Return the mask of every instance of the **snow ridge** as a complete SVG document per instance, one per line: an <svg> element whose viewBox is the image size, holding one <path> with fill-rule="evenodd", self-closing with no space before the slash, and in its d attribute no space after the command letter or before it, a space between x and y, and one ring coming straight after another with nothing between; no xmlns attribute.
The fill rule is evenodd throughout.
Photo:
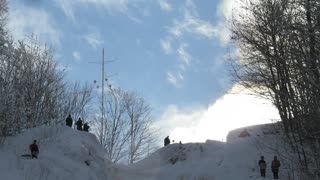
<svg viewBox="0 0 320 180"><path fill-rule="evenodd" d="M146 158L132 165L116 165L106 158L106 152L99 144L96 137L90 133L75 130L65 126L40 127L27 130L19 135L14 137L8 137L0 148L0 169L1 179L9 180L262 180L259 176L259 168L257 163L261 155L264 155L269 167L274 154L270 153L265 149L258 148L256 142L261 141L268 143L274 141L276 134L270 132L270 125L261 125L257 126L246 127L250 136L242 137L238 137L244 128L240 128L232 131L228 134L227 142L208 140L204 143L171 144L165 147L159 149ZM40 150L39 159L29 159L20 155L29 153L28 146L35 139L37 140ZM271 169L267 168L267 178L263 180L272 179ZM286 179L285 171L280 168L280 179Z"/></svg>

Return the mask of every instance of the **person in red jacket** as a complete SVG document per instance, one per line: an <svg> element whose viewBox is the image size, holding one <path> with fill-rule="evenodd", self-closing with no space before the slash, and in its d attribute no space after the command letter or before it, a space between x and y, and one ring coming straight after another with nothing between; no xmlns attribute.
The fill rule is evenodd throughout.
<svg viewBox="0 0 320 180"><path fill-rule="evenodd" d="M280 164L280 162L281 161L277 160L277 156L274 156L274 161L273 159L271 167L274 177L274 179L278 179L279 177L278 176Z"/></svg>
<svg viewBox="0 0 320 180"><path fill-rule="evenodd" d="M35 143L38 141L34 140L32 144L30 144L29 148L31 152L31 158L33 159L34 158L38 158L39 150L38 145Z"/></svg>

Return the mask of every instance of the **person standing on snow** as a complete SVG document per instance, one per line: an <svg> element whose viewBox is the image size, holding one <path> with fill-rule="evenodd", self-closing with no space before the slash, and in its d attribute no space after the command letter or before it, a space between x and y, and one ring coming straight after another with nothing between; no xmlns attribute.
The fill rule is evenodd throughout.
<svg viewBox="0 0 320 180"><path fill-rule="evenodd" d="M80 117L76 123L77 129L78 130L82 131L82 126L83 124L81 119Z"/></svg>
<svg viewBox="0 0 320 180"><path fill-rule="evenodd" d="M87 122L85 123L84 123L83 127L83 131L89 132L88 131L90 127Z"/></svg>
<svg viewBox="0 0 320 180"><path fill-rule="evenodd" d="M264 156L261 156L261 158L258 163L259 167L260 167L260 171L261 177L264 177L265 179L266 175L266 167L267 167L266 163L264 159Z"/></svg>
<svg viewBox="0 0 320 180"><path fill-rule="evenodd" d="M170 140L168 135L164 140L164 146L166 146L170 144Z"/></svg>
<svg viewBox="0 0 320 180"><path fill-rule="evenodd" d="M66 119L66 125L70 127L72 127L73 121L70 114L69 114L67 118Z"/></svg>
<svg viewBox="0 0 320 180"><path fill-rule="evenodd" d="M39 149L36 143L36 140L34 140L32 144L30 144L29 148L31 152L31 158L33 159L34 158L38 158L39 150Z"/></svg>
<svg viewBox="0 0 320 180"><path fill-rule="evenodd" d="M280 162L281 161L277 160L277 156L274 156L274 160L272 162L271 168L273 173L274 179L278 179L279 177L278 176L280 164Z"/></svg>

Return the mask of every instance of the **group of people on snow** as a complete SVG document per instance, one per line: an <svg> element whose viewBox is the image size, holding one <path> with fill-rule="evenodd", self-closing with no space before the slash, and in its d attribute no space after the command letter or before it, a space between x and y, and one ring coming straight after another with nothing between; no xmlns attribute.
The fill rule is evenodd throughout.
<svg viewBox="0 0 320 180"><path fill-rule="evenodd" d="M274 156L274 158L271 164L271 170L273 174L274 179L278 179L279 177L278 173L279 173L280 162L277 158L277 156ZM29 147L31 154L31 158L38 158L39 150L39 148L37 144L37 140L33 140L33 142ZM264 156L261 156L261 158L258 162L259 168L260 166L260 171L261 177L266 177L266 172L267 164L265 160L264 161ZM82 121L80 117L76 123L77 129L78 130L82 131L86 131L88 132L89 127L87 123L84 124L82 128ZM73 120L72 119L70 114L66 119L66 124L67 126L72 127ZM169 136L167 136L164 140L164 146L166 146L170 144L171 142L169 138ZM180 144L182 144L181 142L180 140Z"/></svg>
<svg viewBox="0 0 320 180"><path fill-rule="evenodd" d="M271 164L271 168L273 175L274 179L278 179L279 178L278 174L279 172L280 162L277 158L277 156L274 156L274 158ZM261 158L258 163L259 167L260 167L260 171L261 177L266 177L266 171L267 165L265 159L264 161L264 156L261 156Z"/></svg>
<svg viewBox="0 0 320 180"><path fill-rule="evenodd" d="M83 122L80 117L76 123L75 123L77 130L84 131L88 132L90 127L87 122L83 124ZM70 127L72 127L73 121L71 116L69 113L69 115L66 119L66 125Z"/></svg>
<svg viewBox="0 0 320 180"><path fill-rule="evenodd" d="M33 140L33 143L29 145L29 148L31 155L32 160L34 158L38 158L39 150L39 148L37 144L37 140ZM76 125L77 129L78 130L83 131L81 130L88 132L90 127L88 124L89 123L84 123L83 125L83 123L81 119L82 118L79 118L75 125ZM72 127L73 121L71 116L69 113L69 115L66 119L66 121L65 121L67 126Z"/></svg>

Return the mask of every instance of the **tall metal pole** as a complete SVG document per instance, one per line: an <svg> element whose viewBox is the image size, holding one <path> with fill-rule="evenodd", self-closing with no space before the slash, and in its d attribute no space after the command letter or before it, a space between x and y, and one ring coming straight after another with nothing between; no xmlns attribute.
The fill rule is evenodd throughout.
<svg viewBox="0 0 320 180"><path fill-rule="evenodd" d="M102 50L102 99L101 103L102 107L102 112L101 127L102 132L101 134L103 138L104 136L104 131L105 133L104 124L104 78L105 80L104 73L104 47ZM102 141L101 142L102 144Z"/></svg>

